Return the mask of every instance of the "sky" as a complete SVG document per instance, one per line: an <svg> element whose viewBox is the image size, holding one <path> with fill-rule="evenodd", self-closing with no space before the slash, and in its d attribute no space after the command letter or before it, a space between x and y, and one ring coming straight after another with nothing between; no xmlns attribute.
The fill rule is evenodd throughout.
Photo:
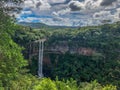
<svg viewBox="0 0 120 90"><path fill-rule="evenodd" d="M55 26L53 25L60 26L76 26L97 25L105 23L112 23L120 20L120 0L26 0L22 5L23 10L22 10L20 14L16 15L18 22L34 22L34 23L38 22L43 23L45 24Z"/></svg>

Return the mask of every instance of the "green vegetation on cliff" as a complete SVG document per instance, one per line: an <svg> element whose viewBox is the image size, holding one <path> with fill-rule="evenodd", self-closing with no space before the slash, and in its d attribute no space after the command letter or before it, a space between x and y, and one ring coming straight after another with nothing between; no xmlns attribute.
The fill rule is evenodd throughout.
<svg viewBox="0 0 120 90"><path fill-rule="evenodd" d="M47 54L47 52L45 52L45 57L47 56L49 60L50 64L46 63L44 63L44 68L43 66L44 71L44 75L53 79L55 79L56 75L60 79L68 79L72 77L73 78L79 82L83 82L87 81L89 82L95 80L95 79L102 84L111 84L115 85L120 86L120 77L119 79L120 71L120 23L119 22L112 24L108 24L100 26L95 26L76 28L52 28L54 29L48 28L33 29L31 29L27 27L24 27L23 31L22 29L16 31L15 34L14 40L19 44L22 46L26 47L25 51L29 50L29 42L37 40L41 38L47 38L47 40L44 47L49 48L59 46L58 48L62 46L63 49L65 49L64 45L67 45L70 49L74 51L80 48L89 48L95 52L90 55L84 55L76 53L72 54L69 51L64 53L59 54L55 53ZM37 71L37 59L34 58L32 61L34 63L30 66L31 68L31 72L34 76L35 75ZM25 56L28 56L28 53L25 53Z"/></svg>
<svg viewBox="0 0 120 90"><path fill-rule="evenodd" d="M114 24L108 25L88 27L74 28L53 28L53 29L48 27L37 29L31 29L31 28L18 25L15 24L13 20L4 10L8 9L6 7L6 9L1 6L0 7L0 20L0 90L116 90L120 88L120 80L119 75L120 77L120 24L119 22ZM65 42L64 44L70 48L70 50L64 53L53 53L55 52L49 53L45 52L44 56L49 58L49 63L44 63L44 75L50 78L40 78L42 79L32 75L36 75L37 65L36 66L37 61L36 58L38 57L32 57L32 63L28 65L27 62L29 63L28 58L29 44L33 41L40 39L41 38L46 38L47 40L45 44L45 48L55 47L58 45L62 45L64 41ZM89 55L85 54L76 53L70 54L72 48L73 52L77 48L90 48L90 49L95 51L94 53ZM7 0L3 0L1 1L6 1L7 3ZM33 64L34 61L36 63L34 64ZM35 69L31 69L31 67L33 68ZM17 0L12 0L15 1Z"/></svg>

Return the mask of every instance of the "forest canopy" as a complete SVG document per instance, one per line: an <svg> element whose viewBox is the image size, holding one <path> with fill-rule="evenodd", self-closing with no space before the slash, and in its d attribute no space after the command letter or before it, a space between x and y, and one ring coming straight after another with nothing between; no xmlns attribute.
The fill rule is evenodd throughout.
<svg viewBox="0 0 120 90"><path fill-rule="evenodd" d="M96 26L77 28L55 28L43 27L39 29L34 29L16 24L13 17L12 18L9 14L10 11L14 11L17 7L9 8L3 6L10 0L1 0L0 3L0 18L0 32L0 90L116 90L120 88L120 77L119 79L120 71L120 51L119 53L120 47L120 24L119 22L112 24L108 25ZM96 49L97 53L91 56L81 55L76 53L74 54L67 52L63 54L59 54L59 55L55 53L50 54L46 54L49 56L51 64L44 64L43 69L44 67L44 73L46 78L39 78L36 73L38 66L35 64L37 61L36 57L32 59L32 64L30 64L28 56L29 44L32 40L33 41L43 38L47 38L47 40L45 44L45 47L50 47L54 45L58 45L60 40L61 41L66 41L68 46L71 48L73 47L73 48L77 46L84 47L88 47L92 49ZM11 2L20 4L23 1L15 0L11 0ZM20 7L16 10L20 11Z"/></svg>

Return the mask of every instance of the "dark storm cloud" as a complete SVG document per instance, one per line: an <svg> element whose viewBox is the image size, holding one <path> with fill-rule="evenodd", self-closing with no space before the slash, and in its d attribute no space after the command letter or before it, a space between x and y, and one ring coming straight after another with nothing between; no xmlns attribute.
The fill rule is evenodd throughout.
<svg viewBox="0 0 120 90"><path fill-rule="evenodd" d="M81 4L80 6L79 2L71 2L69 5L69 6L72 12L73 11L77 11L81 10Z"/></svg>
<svg viewBox="0 0 120 90"><path fill-rule="evenodd" d="M41 6L43 4L40 2L39 1L36 5L37 8Z"/></svg>
<svg viewBox="0 0 120 90"><path fill-rule="evenodd" d="M81 2L84 1L86 0L84 0L77 0Z"/></svg>
<svg viewBox="0 0 120 90"><path fill-rule="evenodd" d="M118 1L116 0L103 0L101 4L99 5L104 6L108 6L113 4L111 3Z"/></svg>
<svg viewBox="0 0 120 90"><path fill-rule="evenodd" d="M65 2L66 4L70 2L72 0L66 0Z"/></svg>

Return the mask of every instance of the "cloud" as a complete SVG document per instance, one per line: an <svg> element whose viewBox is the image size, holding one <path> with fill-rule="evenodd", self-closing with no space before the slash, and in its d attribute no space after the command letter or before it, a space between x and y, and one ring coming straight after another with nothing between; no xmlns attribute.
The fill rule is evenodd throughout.
<svg viewBox="0 0 120 90"><path fill-rule="evenodd" d="M29 17L25 18L21 18L19 21L20 22L40 22L41 21L40 18L34 17Z"/></svg>
<svg viewBox="0 0 120 90"><path fill-rule="evenodd" d="M21 14L24 15L31 15L32 13L32 11L22 11Z"/></svg>
<svg viewBox="0 0 120 90"><path fill-rule="evenodd" d="M120 19L120 8L117 8L115 13L114 14L114 21L119 21Z"/></svg>
<svg viewBox="0 0 120 90"><path fill-rule="evenodd" d="M102 11L94 13L93 18L98 18L102 19L107 18L110 16L111 16L111 12L109 11Z"/></svg>
<svg viewBox="0 0 120 90"><path fill-rule="evenodd" d="M91 10L95 9L100 8L100 2L101 4L102 0L85 0L84 5L85 3L85 8Z"/></svg>
<svg viewBox="0 0 120 90"><path fill-rule="evenodd" d="M72 11L76 11L81 10L84 6L84 4L78 1L71 1L69 4L69 6Z"/></svg>
<svg viewBox="0 0 120 90"><path fill-rule="evenodd" d="M35 3L31 0L25 0L24 3L23 7L26 8L31 8L35 7L35 4L32 3Z"/></svg>
<svg viewBox="0 0 120 90"><path fill-rule="evenodd" d="M59 3L63 3L67 0L47 0L48 2L48 3L52 4Z"/></svg>
<svg viewBox="0 0 120 90"><path fill-rule="evenodd" d="M39 10L46 10L50 8L52 6L45 0L25 0L23 7L26 8L35 9L39 8Z"/></svg>
<svg viewBox="0 0 120 90"><path fill-rule="evenodd" d="M101 21L104 20L111 20L113 22L118 21L120 17L120 0L26 0L23 5L23 11L19 14L21 15L15 15L18 16L18 21L36 22L41 22L50 25L59 25L76 26L93 25L101 24Z"/></svg>
<svg viewBox="0 0 120 90"><path fill-rule="evenodd" d="M103 6L108 6L113 4L111 3L118 1L116 0L103 0L100 5Z"/></svg>
<svg viewBox="0 0 120 90"><path fill-rule="evenodd" d="M64 9L51 13L55 16L60 16L68 14L70 11L70 9L68 8Z"/></svg>

